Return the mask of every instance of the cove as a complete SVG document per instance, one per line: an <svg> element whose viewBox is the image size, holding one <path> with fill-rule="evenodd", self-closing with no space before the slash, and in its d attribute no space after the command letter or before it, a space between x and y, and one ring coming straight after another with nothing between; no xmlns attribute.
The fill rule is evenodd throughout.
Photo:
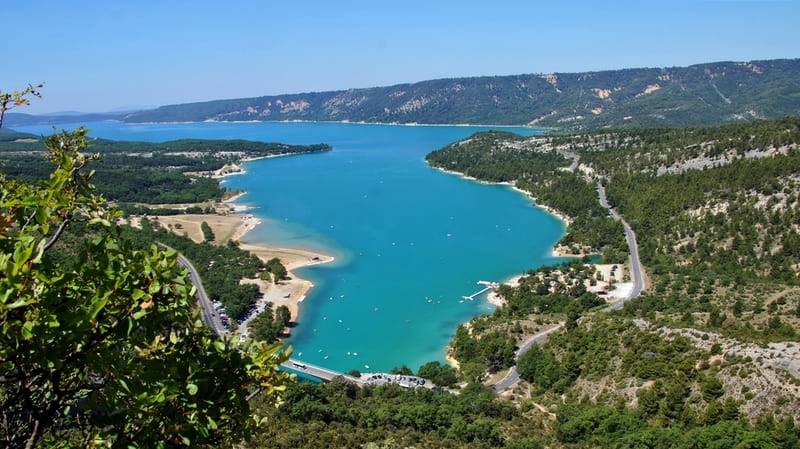
<svg viewBox="0 0 800 449"><path fill-rule="evenodd" d="M427 167L425 154L490 127L458 126L402 126L332 123L204 123L131 125L118 122L87 123L92 136L122 140L161 141L183 138L244 139L295 144L327 143L333 146L332 152L257 160L245 164L246 173L226 178L223 186L248 192L239 201L264 222L245 237L248 242L315 250L336 256L336 262L295 271L316 285L301 304L299 319L290 339L296 359L344 372L355 369L365 372L386 371L404 364L414 370L430 360L444 361L446 347L458 325L481 313L491 313L493 307L482 295L471 301L463 298L480 290L479 280L501 282L539 266L560 261L551 256L552 247L563 234L565 225L508 186L481 184ZM51 133L50 127L25 127L18 130L43 134ZM529 128L504 128L527 136L537 132Z"/></svg>

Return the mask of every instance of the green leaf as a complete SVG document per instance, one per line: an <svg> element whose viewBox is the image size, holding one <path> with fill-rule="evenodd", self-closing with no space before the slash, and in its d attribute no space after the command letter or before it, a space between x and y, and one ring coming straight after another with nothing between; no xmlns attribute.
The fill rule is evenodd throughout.
<svg viewBox="0 0 800 449"><path fill-rule="evenodd" d="M33 336L33 332L34 323L31 321L26 321L23 326L22 329L22 334L23 338L27 339L31 339Z"/></svg>
<svg viewBox="0 0 800 449"><path fill-rule="evenodd" d="M132 299L137 300L138 300L147 295L147 293L140 289L134 289L132 293Z"/></svg>
<svg viewBox="0 0 800 449"><path fill-rule="evenodd" d="M100 311L104 308L107 303L109 299L108 297L102 297L104 298L97 299L92 305L90 312L90 319L94 320Z"/></svg>
<svg viewBox="0 0 800 449"><path fill-rule="evenodd" d="M161 283L156 279L154 279L150 285L148 290L150 294L156 293L160 290L161 286Z"/></svg>
<svg viewBox="0 0 800 449"><path fill-rule="evenodd" d="M16 265L20 265L26 261L30 256L32 252L33 248L28 245L22 245L15 248L13 259Z"/></svg>
<svg viewBox="0 0 800 449"><path fill-rule="evenodd" d="M94 218L89 221L89 225L94 224L100 223L102 226L106 227L110 227L111 225L110 221L106 219L101 218L97 217L99 218Z"/></svg>
<svg viewBox="0 0 800 449"><path fill-rule="evenodd" d="M41 225L46 223L49 215L47 210L45 208L41 207L36 209L35 214L35 219L37 223L37 224Z"/></svg>
<svg viewBox="0 0 800 449"><path fill-rule="evenodd" d="M13 303L6 305L7 308L11 309L20 307L24 306L28 304L27 300L23 298L19 298Z"/></svg>
<svg viewBox="0 0 800 449"><path fill-rule="evenodd" d="M197 393L198 389L197 385L191 383L187 385L187 390L189 394L193 396L194 395Z"/></svg>

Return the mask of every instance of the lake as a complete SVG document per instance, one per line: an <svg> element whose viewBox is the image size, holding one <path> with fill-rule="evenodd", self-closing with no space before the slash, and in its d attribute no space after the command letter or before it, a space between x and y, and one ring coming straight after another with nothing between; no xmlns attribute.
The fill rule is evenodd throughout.
<svg viewBox="0 0 800 449"><path fill-rule="evenodd" d="M501 282L544 264L559 262L551 254L552 247L564 233L564 224L507 186L482 184L427 167L424 155L475 132L498 128L467 126L402 126L332 123L231 123L127 124L116 122L87 123L91 136L122 140L163 141L182 138L244 139L295 144L329 143L334 148L331 152L256 160L245 164L245 174L225 178L224 186L248 192L238 201L251 207L249 212L261 218L264 223L248 234L245 241L315 250L336 256L336 262L297 270L298 275L316 284L301 306L300 318L291 338L295 359L337 370L384 371L405 364L414 370L430 360L444 361L446 347L459 324L494 308L482 295L471 301L463 298L481 290L478 280ZM50 126L16 128L21 131L49 134ZM526 136L538 132L530 128L503 128ZM72 130L71 124L58 127Z"/></svg>

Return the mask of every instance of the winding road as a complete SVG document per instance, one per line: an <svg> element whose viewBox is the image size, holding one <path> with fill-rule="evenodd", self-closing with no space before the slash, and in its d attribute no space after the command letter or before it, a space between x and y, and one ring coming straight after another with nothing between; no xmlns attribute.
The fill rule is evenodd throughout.
<svg viewBox="0 0 800 449"><path fill-rule="evenodd" d="M559 330L563 325L565 323L559 323L558 325L548 330L535 335L523 343L523 345L515 352L515 360L530 349L534 344L538 344L544 341L552 333ZM516 384L520 380L520 376L516 369L516 366L512 366L506 376L492 387L497 392L503 391Z"/></svg>
<svg viewBox="0 0 800 449"><path fill-rule="evenodd" d="M627 296L601 310L603 312L619 310L629 301L639 296L644 288L644 271L640 261L637 242L635 234L631 227L611 207L608 203L604 187L598 181L597 189L601 206L607 209L612 217L623 224L626 239L629 249L629 261L631 269L631 278L633 287ZM515 354L515 360L530 349L533 344L541 343L552 333L560 329L564 323L560 323L555 327L535 335L525 341ZM500 381L493 386L494 391L501 392L515 385L520 379L516 366L512 366L507 375ZM573 162L570 166L570 171L574 171L578 164L578 155L571 155Z"/></svg>

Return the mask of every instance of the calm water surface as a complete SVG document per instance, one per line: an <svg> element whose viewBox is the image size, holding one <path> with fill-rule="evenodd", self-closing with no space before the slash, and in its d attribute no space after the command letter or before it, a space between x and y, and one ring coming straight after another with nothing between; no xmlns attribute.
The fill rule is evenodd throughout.
<svg viewBox="0 0 800 449"><path fill-rule="evenodd" d="M246 241L317 250L336 256L336 263L301 269L296 273L316 284L301 306L301 315L291 341L296 359L338 370L385 371L404 364L414 369L431 360L444 361L445 349L458 324L494 308L480 295L474 302L461 298L481 290L478 280L502 281L543 264L557 262L551 256L552 245L564 234L563 224L506 186L480 184L429 168L422 159L428 152L487 128L456 126L399 126L321 123L210 123L131 125L114 122L88 123L92 136L126 140L163 141L181 138L244 139L295 144L330 143L333 152L258 160L245 164L246 174L226 178L225 187L248 191L240 202L253 208L250 212L263 219L263 225L248 234ZM51 127L28 127L18 129L36 133L50 133ZM522 128L510 130L530 136L535 130Z"/></svg>

